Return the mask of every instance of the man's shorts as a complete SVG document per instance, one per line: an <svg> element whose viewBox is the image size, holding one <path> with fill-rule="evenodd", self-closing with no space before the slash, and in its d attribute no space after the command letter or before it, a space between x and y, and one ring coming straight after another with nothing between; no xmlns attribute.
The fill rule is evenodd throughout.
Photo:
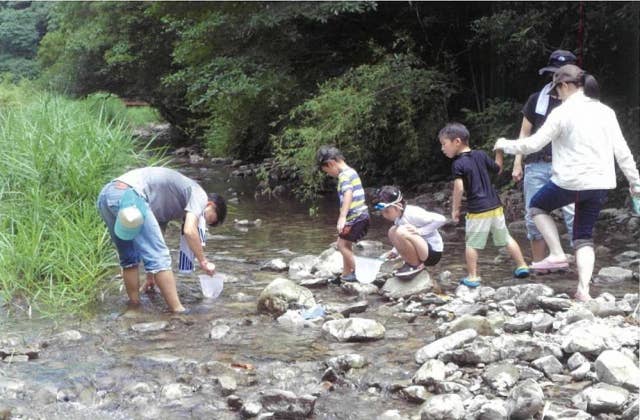
<svg viewBox="0 0 640 420"><path fill-rule="evenodd" d="M509 238L509 233L507 229L502 206L495 209L480 213L468 213L466 217L466 246L475 249L484 249L488 240L489 234L491 234L494 245L500 247L507 245Z"/></svg>
<svg viewBox="0 0 640 420"><path fill-rule="evenodd" d="M352 242L357 242L365 237L368 231L370 221L369 217L365 217L356 220L353 224L345 225L344 227L338 236L342 239Z"/></svg>

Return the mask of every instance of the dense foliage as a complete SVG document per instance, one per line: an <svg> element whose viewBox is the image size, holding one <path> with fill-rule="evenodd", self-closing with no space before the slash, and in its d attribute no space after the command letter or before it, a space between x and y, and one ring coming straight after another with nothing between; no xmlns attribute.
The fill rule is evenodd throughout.
<svg viewBox="0 0 640 420"><path fill-rule="evenodd" d="M38 45L45 32L48 14L52 7L52 3L28 2L2 2L0 6L0 73L11 73L16 79L23 78L36 78L38 71L36 57Z"/></svg>
<svg viewBox="0 0 640 420"><path fill-rule="evenodd" d="M48 6L25 2L8 4L0 12L1 52L19 60L37 41L41 80L47 86L79 97L99 90L150 102L169 121L216 154L256 160L273 155L296 176L303 176L306 193L317 190L319 178L310 174L311 150L321 140L343 145L349 159L373 180L416 184L433 178L442 171L437 150L429 145L438 128L448 120L460 120L470 127L475 146L481 147L498 136L517 136L520 120L519 110L527 96L546 81L536 73L553 49L571 49L602 84L605 102L615 106L633 150L638 150L640 78L639 47L640 3L634 2L62 2ZM13 25L19 13L31 16L28 24ZM51 10L44 25L41 20L36 10ZM7 42L5 34L15 34L20 27L24 34ZM416 171L417 152L427 161Z"/></svg>

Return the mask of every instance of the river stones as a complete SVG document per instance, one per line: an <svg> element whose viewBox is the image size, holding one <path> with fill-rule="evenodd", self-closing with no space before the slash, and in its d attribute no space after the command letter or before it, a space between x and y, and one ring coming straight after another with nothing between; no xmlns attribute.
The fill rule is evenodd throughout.
<svg viewBox="0 0 640 420"><path fill-rule="evenodd" d="M304 419L312 415L317 398L311 395L306 395L298 396L292 392L278 389L264 391L260 397L260 403L265 411L273 413L274 418L291 419Z"/></svg>
<svg viewBox="0 0 640 420"><path fill-rule="evenodd" d="M586 389L572 398L572 402L576 407L587 411L592 414L596 414L604 412L610 412L617 413L621 412L629 396L629 392L623 388L603 383L599 383Z"/></svg>
<svg viewBox="0 0 640 420"><path fill-rule="evenodd" d="M421 406L420 415L420 420L462 420L465 415L462 398L456 394L445 394L441 395L435 395L431 397Z"/></svg>
<svg viewBox="0 0 640 420"><path fill-rule="evenodd" d="M544 395L542 389L538 383L531 379L527 379L512 389L507 402L507 409L509 418L515 420L524 420L529 419L542 410L544 403Z"/></svg>
<svg viewBox="0 0 640 420"><path fill-rule="evenodd" d="M433 281L427 270L424 270L415 277L409 281L394 277L389 278L385 283L382 289L382 294L391 299L395 299L406 298L410 296L431 291L433 287Z"/></svg>
<svg viewBox="0 0 640 420"><path fill-rule="evenodd" d="M374 320L361 318L350 318L348 319L341 319L328 321L323 324L322 329L326 334L339 341L345 341L352 342L378 340L384 338L385 330L383 325Z"/></svg>
<svg viewBox="0 0 640 420"><path fill-rule="evenodd" d="M283 278L277 278L270 283L261 293L258 298L257 308L259 312L265 312L279 316L285 312L292 305L299 307L313 307L316 303L311 291L294 283L293 281Z"/></svg>
<svg viewBox="0 0 640 420"><path fill-rule="evenodd" d="M640 377L640 371L634 362L618 351L612 350L606 350L599 355L595 362L595 369L599 381L613 385L620 386L634 392L639 391Z"/></svg>
<svg viewBox="0 0 640 420"><path fill-rule="evenodd" d="M416 352L415 361L421 364L430 359L438 357L439 354L446 351L455 349L470 341L474 340L479 335L474 329L468 329L459 331L435 341L423 347Z"/></svg>

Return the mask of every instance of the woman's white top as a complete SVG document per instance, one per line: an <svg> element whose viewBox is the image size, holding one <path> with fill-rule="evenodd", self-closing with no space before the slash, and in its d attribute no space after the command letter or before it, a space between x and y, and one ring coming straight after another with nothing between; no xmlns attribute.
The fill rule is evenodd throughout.
<svg viewBox="0 0 640 420"><path fill-rule="evenodd" d="M397 226L405 225L409 224L415 227L419 234L431 247L434 251L443 252L443 240L438 230L438 228L445 224L446 219L442 214L427 211L420 207L413 205L407 205L402 216L395 220L394 223Z"/></svg>
<svg viewBox="0 0 640 420"><path fill-rule="evenodd" d="M613 189L616 187L615 160L631 185L640 182L640 176L633 156L623 136L614 111L600 101L587 97L581 89L574 93L550 113L543 126L532 136L515 141L500 139L496 142L495 149L501 149L510 154L529 154L539 150L552 141L552 182L560 187L569 190Z"/></svg>

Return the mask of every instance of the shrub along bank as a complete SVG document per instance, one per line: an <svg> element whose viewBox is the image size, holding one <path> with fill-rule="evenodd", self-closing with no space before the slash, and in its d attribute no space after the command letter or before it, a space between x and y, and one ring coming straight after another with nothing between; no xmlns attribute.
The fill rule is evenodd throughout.
<svg viewBox="0 0 640 420"><path fill-rule="evenodd" d="M124 108L115 97L92 97L79 101L33 90L27 85L16 86L4 83L0 85L0 242L0 295L7 304L6 308L21 307L30 311L32 307L45 314L65 308L78 310L95 301L105 287L101 279L113 269L115 261L113 248L95 205L96 198L103 184L129 167L148 162L159 162L158 156L136 144L131 136Z"/></svg>

